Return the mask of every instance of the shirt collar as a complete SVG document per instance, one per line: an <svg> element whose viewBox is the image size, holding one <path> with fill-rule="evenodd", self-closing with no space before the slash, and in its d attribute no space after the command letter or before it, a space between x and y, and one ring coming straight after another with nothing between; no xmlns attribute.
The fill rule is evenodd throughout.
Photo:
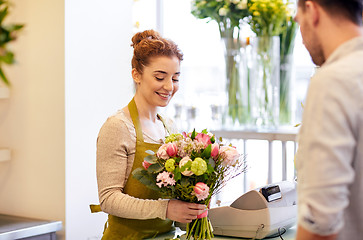
<svg viewBox="0 0 363 240"><path fill-rule="evenodd" d="M363 49L363 37L359 36L345 42L335 49L332 54L331 54L323 65L328 65L340 59L345 56L350 54L358 49Z"/></svg>

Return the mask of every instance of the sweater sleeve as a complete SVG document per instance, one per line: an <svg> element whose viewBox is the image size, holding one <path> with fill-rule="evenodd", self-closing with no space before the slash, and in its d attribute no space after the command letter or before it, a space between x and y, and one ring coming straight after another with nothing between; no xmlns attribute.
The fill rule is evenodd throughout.
<svg viewBox="0 0 363 240"><path fill-rule="evenodd" d="M97 139L97 163L96 161L98 189L100 204L102 211L112 215L125 218L140 219L149 219L158 218L165 219L168 201L164 199L154 200L150 200L138 199L122 192L132 167L135 154L135 145L136 137L131 134L123 120L112 115L102 126Z"/></svg>

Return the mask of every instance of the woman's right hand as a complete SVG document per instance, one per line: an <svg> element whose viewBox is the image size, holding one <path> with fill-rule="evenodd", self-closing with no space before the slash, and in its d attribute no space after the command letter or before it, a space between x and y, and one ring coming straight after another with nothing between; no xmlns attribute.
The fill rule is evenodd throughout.
<svg viewBox="0 0 363 240"><path fill-rule="evenodd" d="M196 216L201 214L207 210L206 206L202 204L190 203L178 200L171 199L173 200L169 200L166 216L168 219L182 223L188 223L197 218L198 217Z"/></svg>

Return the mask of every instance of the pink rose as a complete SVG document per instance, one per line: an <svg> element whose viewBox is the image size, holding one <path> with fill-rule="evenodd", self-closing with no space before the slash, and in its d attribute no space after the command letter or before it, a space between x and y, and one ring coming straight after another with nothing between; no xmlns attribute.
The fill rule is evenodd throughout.
<svg viewBox="0 0 363 240"><path fill-rule="evenodd" d="M167 144L163 144L162 147L161 145L157 152L157 156L158 158L166 160L169 159L169 156L167 152Z"/></svg>
<svg viewBox="0 0 363 240"><path fill-rule="evenodd" d="M198 182L195 186L194 188L194 192L192 194L196 196L198 200L198 201L205 200L209 195L209 188L206 184L202 182Z"/></svg>
<svg viewBox="0 0 363 240"><path fill-rule="evenodd" d="M167 154L171 157L175 157L177 155L178 149L176 144L174 143L168 143L166 149Z"/></svg>
<svg viewBox="0 0 363 240"><path fill-rule="evenodd" d="M219 151L219 144L215 143L211 145L211 156L214 160L215 159L218 157Z"/></svg>
<svg viewBox="0 0 363 240"><path fill-rule="evenodd" d="M211 145L211 141L210 139L211 137L207 134L202 133L198 133L195 138L198 142L200 142L204 144L204 147L207 147L210 143Z"/></svg>
<svg viewBox="0 0 363 240"><path fill-rule="evenodd" d="M143 166L146 171L151 164L152 166L152 164L144 160L142 164L142 166Z"/></svg>
<svg viewBox="0 0 363 240"><path fill-rule="evenodd" d="M189 156L185 156L187 157L182 158L179 163L179 168L183 167L186 163L190 161L191 163L192 161ZM183 174L185 176L189 176L193 175L193 172L188 170L183 171L181 174Z"/></svg>
<svg viewBox="0 0 363 240"><path fill-rule="evenodd" d="M238 159L239 159L240 155L236 149L236 148L229 146L223 146L219 149L219 153L222 158L222 165L227 166L232 166L236 164Z"/></svg>

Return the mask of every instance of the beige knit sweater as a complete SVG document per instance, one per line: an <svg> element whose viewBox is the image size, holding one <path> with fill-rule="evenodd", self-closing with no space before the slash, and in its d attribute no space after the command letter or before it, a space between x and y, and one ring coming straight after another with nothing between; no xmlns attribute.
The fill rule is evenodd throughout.
<svg viewBox="0 0 363 240"><path fill-rule="evenodd" d="M164 199L154 200L147 200L139 199L123 193L123 190L132 168L135 155L136 136L135 129L131 119L125 114L122 109L114 115L108 118L101 128L97 140L97 177L100 205L103 212L119 217L137 219L147 219L158 218L165 219L168 201ZM163 144L163 139L156 140L152 138L143 132L144 142ZM170 119L163 118L166 125L175 132L176 128Z"/></svg>

